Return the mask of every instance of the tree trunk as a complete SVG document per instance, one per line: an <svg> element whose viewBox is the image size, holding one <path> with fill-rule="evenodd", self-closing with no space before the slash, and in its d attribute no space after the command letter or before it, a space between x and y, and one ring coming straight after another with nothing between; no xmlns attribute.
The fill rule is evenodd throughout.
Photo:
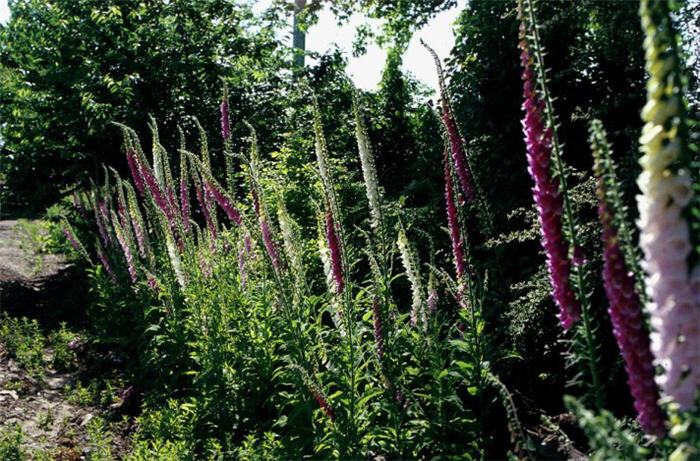
<svg viewBox="0 0 700 461"><path fill-rule="evenodd" d="M293 39L294 59L294 66L298 70L304 67L305 53L305 44L306 40L305 33L300 30L298 16L306 6L306 0L295 0Z"/></svg>

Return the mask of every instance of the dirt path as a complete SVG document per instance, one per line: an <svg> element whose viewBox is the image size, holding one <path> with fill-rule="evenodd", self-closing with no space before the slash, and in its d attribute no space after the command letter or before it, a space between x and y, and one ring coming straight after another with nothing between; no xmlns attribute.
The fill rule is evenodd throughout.
<svg viewBox="0 0 700 461"><path fill-rule="evenodd" d="M50 365L53 352L49 346L43 348L43 372L29 374L18 360L14 360L0 337L0 449L9 432L21 427L22 436L21 448L27 459L63 459L68 460L91 459L99 453L98 459L120 459L128 450L128 422L108 422L112 415L108 409L100 409L85 403L75 389L80 389L80 370L86 367L80 363L70 371L58 373ZM84 306L77 302L81 285L76 282L77 270L61 256L40 253L32 241L31 233L37 229L36 222L25 222L22 226L17 220L0 220L0 313L5 312L16 318L25 316L36 320L44 336L55 330L60 323L80 324L84 316Z"/></svg>

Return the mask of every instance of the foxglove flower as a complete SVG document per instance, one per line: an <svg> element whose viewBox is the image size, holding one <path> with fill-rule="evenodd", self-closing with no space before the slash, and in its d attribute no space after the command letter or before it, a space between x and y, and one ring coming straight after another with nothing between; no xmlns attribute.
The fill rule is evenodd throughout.
<svg viewBox="0 0 700 461"><path fill-rule="evenodd" d="M221 129L222 137L225 142L229 140L231 135L230 132L229 106L228 103L228 93L225 89L224 92L220 108L221 114Z"/></svg>
<svg viewBox="0 0 700 461"><path fill-rule="evenodd" d="M521 64L523 68L522 78L524 82L524 99L523 108L525 116L522 122L527 152L528 170L535 183L532 189L541 226L542 244L547 256L547 264L551 283L553 290L552 295L559 309L558 317L562 328L567 329L581 318L581 305L574 295L569 278L572 264L568 256L568 247L564 239L562 229L563 196L559 188L559 181L551 175L550 168L552 141L552 129L544 127L543 116L543 103L539 101L536 92L536 81L533 66L533 58L526 40L523 36L518 46L522 49ZM521 34L524 34L525 26L521 23Z"/></svg>
<svg viewBox="0 0 700 461"><path fill-rule="evenodd" d="M75 237L69 229L65 228L64 227L63 232L64 236L67 238L73 247L77 252L82 253L81 250L80 246L77 241Z"/></svg>
<svg viewBox="0 0 700 461"><path fill-rule="evenodd" d="M272 240L271 233L267 221L262 217L260 220L261 231L264 245L269 256L274 269L278 273L280 270L280 263L278 254L273 241Z"/></svg>
<svg viewBox="0 0 700 461"><path fill-rule="evenodd" d="M437 292L433 289L430 289L427 301L430 311L431 314L434 314L436 310L436 305L438 298Z"/></svg>
<svg viewBox="0 0 700 461"><path fill-rule="evenodd" d="M195 183L195 194L200 205L200 208L204 216L206 225L212 237L215 241L217 238L217 231L213 221L209 212L209 209L206 203L202 189L202 187L200 187L197 179Z"/></svg>
<svg viewBox="0 0 700 461"><path fill-rule="evenodd" d="M650 300L647 304L653 330L651 337L651 349L663 372L658 381L664 393L672 397L684 411L693 406L700 383L700 266L688 267L688 259L693 250L688 222L682 216L693 199L692 179L687 164L691 156L687 134L687 121L681 91L682 85L680 63L675 32L672 24L668 2L643 0L640 12L645 37L646 67L649 74L647 85L647 103L640 114L645 122L640 140L642 155L640 162L643 170L637 182L642 193L637 198L639 213L640 245L644 254L642 266L646 273L646 287Z"/></svg>
<svg viewBox="0 0 700 461"><path fill-rule="evenodd" d="M364 121L358 103L357 94L353 92L353 110L355 118L356 138L357 138L358 148L367 196L369 204L372 227L378 227L381 220L381 214L380 199L375 161L372 153Z"/></svg>
<svg viewBox="0 0 700 461"><path fill-rule="evenodd" d="M240 214L226 195L225 191L216 184L211 181L205 181L205 186L211 193L216 201L222 208L230 219L238 226L240 226L241 222Z"/></svg>
<svg viewBox="0 0 700 461"><path fill-rule="evenodd" d="M412 300L411 321L411 325L415 325L418 321L420 316L421 323L425 323L426 317L423 307L423 290L420 276L415 257L410 247L403 227L399 232L397 243L401 260L411 285Z"/></svg>
<svg viewBox="0 0 700 461"><path fill-rule="evenodd" d="M254 209L259 220L263 242L264 245L275 271L279 273L280 267L280 261L274 242L273 242L270 229L266 219L266 215L263 210L258 196L254 188L252 188L251 193L253 200Z"/></svg>
<svg viewBox="0 0 700 461"><path fill-rule="evenodd" d="M116 224L114 227L118 242L122 248L127 264L127 268L131 279L133 283L136 283L137 277L132 250L129 242L127 236L125 236L121 227L119 224ZM117 217L113 215L113 221L117 223Z"/></svg>
<svg viewBox="0 0 700 461"><path fill-rule="evenodd" d="M441 63L439 58L434 50L421 40L421 44L429 51L435 63L438 74L438 78L440 90L442 115L442 120L448 136L449 144L456 174L467 201L472 202L475 198L475 188L470 168L469 167L465 149L463 144L463 140L459 133L453 111L450 105L448 92L446 86Z"/></svg>
<svg viewBox="0 0 700 461"><path fill-rule="evenodd" d="M94 207L95 221L97 225L100 236L105 246L109 246L109 241L108 237L102 217L102 210L101 212L102 205L98 197L94 203L95 205Z"/></svg>
<svg viewBox="0 0 700 461"><path fill-rule="evenodd" d="M603 256L604 260L603 276L604 286L609 303L608 311L613 325L613 331L624 360L629 384L640 424L644 431L651 435L664 436L664 419L663 414L657 402L659 397L654 381L653 357L650 350L650 345L642 315L642 306L635 285L634 275L627 266L613 221L613 211L609 208L605 195L603 180L598 178L598 193L599 201L598 212L603 231L601 237L604 244Z"/></svg>
<svg viewBox="0 0 700 461"><path fill-rule="evenodd" d="M327 287L329 292L336 295L338 291L334 277L330 256L330 251L328 247L326 234L324 230L325 226L321 223L321 219L319 216L318 246L319 248L319 256L321 260Z"/></svg>
<svg viewBox="0 0 700 461"><path fill-rule="evenodd" d="M190 222L189 195L187 179L186 177L181 177L180 184L181 213L182 221L185 232L190 232Z"/></svg>
<svg viewBox="0 0 700 461"><path fill-rule="evenodd" d="M343 291L344 285L342 265L342 250L337 233L337 229L331 212L329 206L327 206L326 217L326 239L330 255L331 266L337 292L337 294L341 294Z"/></svg>
<svg viewBox="0 0 700 461"><path fill-rule="evenodd" d="M141 214L134 190L129 183L126 183L128 206L132 226L140 254L144 259L150 255L150 250L147 237L145 223Z"/></svg>
<svg viewBox="0 0 700 461"><path fill-rule="evenodd" d="M306 285L305 271L301 252L298 244L301 240L296 230L297 224L289 214L284 203L284 198L279 196L277 211L278 219L286 253L292 267L295 280L299 288Z"/></svg>
<svg viewBox="0 0 700 461"><path fill-rule="evenodd" d="M145 188L144 183L143 176L140 169L136 155L133 151L127 149L126 153L127 161L135 186L141 196L143 197L145 193Z"/></svg>
<svg viewBox="0 0 700 461"><path fill-rule="evenodd" d="M115 274L110 264L98 242L96 244L97 250L96 252L99 259L114 284L117 284L117 279Z"/></svg>
<svg viewBox="0 0 700 461"><path fill-rule="evenodd" d="M445 152L444 159L445 189L446 207L448 226L452 244L453 253L456 268L457 278L460 282L463 281L466 273L466 262L463 247L460 226L458 218L449 160L447 156L447 152Z"/></svg>

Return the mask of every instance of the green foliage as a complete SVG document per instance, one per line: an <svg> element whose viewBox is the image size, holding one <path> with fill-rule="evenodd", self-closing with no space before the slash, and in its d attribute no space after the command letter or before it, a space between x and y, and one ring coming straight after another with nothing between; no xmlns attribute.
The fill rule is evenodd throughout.
<svg viewBox="0 0 700 461"><path fill-rule="evenodd" d="M7 312L3 312L0 318L0 342L7 353L13 358L31 375L37 378L42 378L44 374L43 359L44 338L39 328L37 321L28 319L26 317L20 318L10 317Z"/></svg>
<svg viewBox="0 0 700 461"><path fill-rule="evenodd" d="M64 371L73 368L77 359L75 350L79 345L81 341L80 337L67 329L66 323L62 322L58 330L52 332L49 336L47 341L53 350L52 367L58 371Z"/></svg>
<svg viewBox="0 0 700 461"><path fill-rule="evenodd" d="M1 131L4 145L0 170L6 181L2 194L3 203L38 207L55 199L56 195L77 182L87 186L88 177L97 178L100 163L124 168L117 160L120 147L119 130L109 129L109 121L119 121L143 127L149 113L165 123L164 132L174 136L176 119L204 107L215 107L222 76L232 85L231 103L236 119L240 110L247 116L279 85L278 70L285 67L282 50L274 37L277 21L274 14L263 20L256 20L246 2L179 0L165 3L130 0L61 0L50 4L37 0L18 0L10 3L11 15L9 22L0 28L0 78L3 88L0 105ZM217 125L216 112L211 111L202 121L212 131ZM273 112L258 111L256 116L269 117Z"/></svg>
<svg viewBox="0 0 700 461"><path fill-rule="evenodd" d="M24 460L26 454L22 447L23 432L20 425L12 425L12 426L1 428L0 433L0 458L4 461L20 461Z"/></svg>

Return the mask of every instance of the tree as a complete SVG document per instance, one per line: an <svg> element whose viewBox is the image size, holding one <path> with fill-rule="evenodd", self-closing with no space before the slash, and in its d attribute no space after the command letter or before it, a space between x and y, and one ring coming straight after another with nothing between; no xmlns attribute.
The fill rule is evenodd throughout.
<svg viewBox="0 0 700 461"><path fill-rule="evenodd" d="M101 163L124 168L120 131L110 121L125 123L143 132L149 114L155 117L164 132L163 139L175 139L175 125L186 115L197 115L210 133L218 132L217 106L224 77L229 82L233 111L247 111L246 116L254 116L263 99L272 96L271 88L285 83L279 72L287 67L286 51L273 35L281 23L279 15L271 14L261 20L254 17L247 3L222 0L173 0L169 2L129 0L59 0L49 3L39 0L17 0L10 3L12 15L9 23L0 29L0 121L0 132L8 153L0 162L0 173L6 181L1 200L19 205L40 206L56 199L58 193L97 175Z"/></svg>

